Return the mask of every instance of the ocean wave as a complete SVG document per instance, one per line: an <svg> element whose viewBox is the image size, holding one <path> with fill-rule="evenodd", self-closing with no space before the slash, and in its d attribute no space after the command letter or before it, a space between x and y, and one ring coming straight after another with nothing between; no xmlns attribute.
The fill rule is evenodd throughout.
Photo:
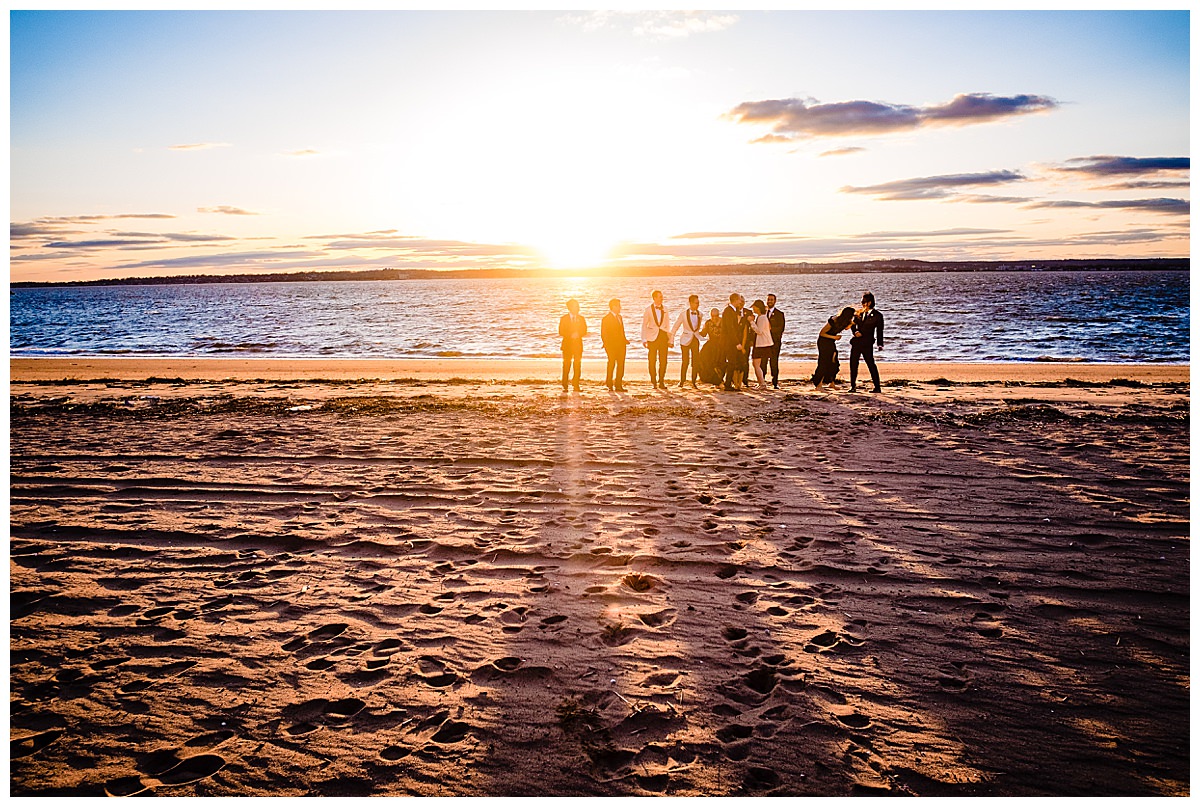
<svg viewBox="0 0 1200 807"><path fill-rule="evenodd" d="M229 343L216 341L201 345L206 353L227 353L250 352L259 353L268 352L280 347L279 343L271 342L263 343L251 342Z"/></svg>
<svg viewBox="0 0 1200 807"><path fill-rule="evenodd" d="M1031 359L1025 359L1025 361L1061 363L1078 363L1087 362L1088 359L1081 357L1065 357L1039 356Z"/></svg>

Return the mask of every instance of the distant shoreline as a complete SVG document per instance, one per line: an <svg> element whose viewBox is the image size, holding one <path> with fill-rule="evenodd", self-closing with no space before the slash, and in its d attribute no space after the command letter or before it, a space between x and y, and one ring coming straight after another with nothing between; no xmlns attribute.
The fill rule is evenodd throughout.
<svg viewBox="0 0 1200 807"><path fill-rule="evenodd" d="M522 269L405 270L395 269L308 271L279 273L118 278L81 281L20 281L9 283L11 289L108 286L136 286L391 280L561 278L584 277L659 277L727 275L793 275L816 274L978 272L1190 271L1190 258L1149 258L1145 259L1081 259L1002 261L949 261L885 260L821 264L817 263L728 264L699 266L665 266L611 267L582 270Z"/></svg>

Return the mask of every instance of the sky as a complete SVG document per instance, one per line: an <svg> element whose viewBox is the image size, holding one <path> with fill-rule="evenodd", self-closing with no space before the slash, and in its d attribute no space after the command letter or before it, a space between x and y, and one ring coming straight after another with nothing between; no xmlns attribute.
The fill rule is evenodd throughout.
<svg viewBox="0 0 1200 807"><path fill-rule="evenodd" d="M1185 11L588 11L14 11L10 17L10 280L21 281L383 268L438 269L829 262L860 260L1018 260L1189 255L1189 13Z"/></svg>

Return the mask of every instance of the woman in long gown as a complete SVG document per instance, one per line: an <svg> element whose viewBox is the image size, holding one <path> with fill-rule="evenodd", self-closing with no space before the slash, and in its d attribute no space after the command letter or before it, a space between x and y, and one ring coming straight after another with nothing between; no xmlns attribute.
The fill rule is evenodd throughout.
<svg viewBox="0 0 1200 807"><path fill-rule="evenodd" d="M815 388L820 390L825 383L831 385L835 382L839 367L836 340L840 339L840 333L848 327L853 320L855 309L847 306L839 314L830 317L819 333L817 341L818 361L812 379Z"/></svg>
<svg viewBox="0 0 1200 807"><path fill-rule="evenodd" d="M723 385L724 365L724 358L722 352L720 309L714 308L710 312L710 319L705 322L700 332L700 336L707 339L700 352L700 379L706 383L717 385Z"/></svg>

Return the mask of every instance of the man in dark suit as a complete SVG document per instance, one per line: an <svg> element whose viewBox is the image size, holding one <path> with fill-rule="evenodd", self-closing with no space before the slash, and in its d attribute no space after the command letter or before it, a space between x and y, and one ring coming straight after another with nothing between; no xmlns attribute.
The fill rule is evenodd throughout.
<svg viewBox="0 0 1200 807"><path fill-rule="evenodd" d="M608 359L605 385L608 390L622 392L626 391L622 384L624 367L629 340L625 333L620 300L616 298L609 301L610 312L603 317L601 323L601 335L602 343Z"/></svg>
<svg viewBox="0 0 1200 807"><path fill-rule="evenodd" d="M771 353L767 358L765 364L771 375L773 387L778 390L780 344L785 328L785 317L783 312L775 307L777 299L775 294L768 294L766 299L767 313L773 343L771 347Z"/></svg>
<svg viewBox="0 0 1200 807"><path fill-rule="evenodd" d="M742 333L741 322L741 309L744 305L744 298L736 292L730 294L729 303L723 311L721 331L724 344L725 369L724 374L724 389L729 392L734 390L733 384L734 374L744 363L744 350L739 352L738 347Z"/></svg>
<svg viewBox="0 0 1200 807"><path fill-rule="evenodd" d="M562 338L562 353L563 357L562 386L564 392L568 391L569 371L573 370L573 389L580 392L580 380L583 339L587 332L586 322L579 312L579 302L571 298L566 304L568 311L560 320L559 333Z"/></svg>
<svg viewBox="0 0 1200 807"><path fill-rule="evenodd" d="M870 372L873 383L873 392L881 393L880 377L873 354L874 347L877 341L879 349L883 351L884 341L884 319L882 313L875 309L875 299L873 293L867 291L862 298L862 303L851 322L852 336L850 343L850 392L856 392L856 383L860 356L865 361Z"/></svg>

